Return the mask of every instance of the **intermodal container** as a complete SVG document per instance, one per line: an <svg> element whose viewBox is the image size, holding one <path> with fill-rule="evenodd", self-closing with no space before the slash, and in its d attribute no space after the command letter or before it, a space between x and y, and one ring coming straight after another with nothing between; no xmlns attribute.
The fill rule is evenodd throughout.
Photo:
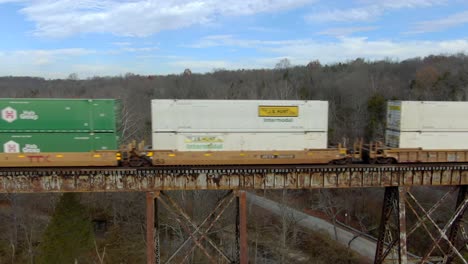
<svg viewBox="0 0 468 264"><path fill-rule="evenodd" d="M271 150L293 150L316 149L323 149L327 148L327 132L287 133L194 133L170 133L160 132L158 133L153 133L152 141L153 143L153 149L158 150L196 151L226 151Z"/></svg>
<svg viewBox="0 0 468 264"><path fill-rule="evenodd" d="M263 132L272 133L283 132L287 133L308 132L324 132L328 131L328 101L322 101L276 100L152 100L152 128L153 132L195 133L212 132L231 133L242 132L242 133L249 132L256 133Z"/></svg>
<svg viewBox="0 0 468 264"><path fill-rule="evenodd" d="M1 153L28 153L51 152L87 152L99 150L117 150L117 137L116 133L0 133Z"/></svg>
<svg viewBox="0 0 468 264"><path fill-rule="evenodd" d="M116 121L118 109L118 101L109 99L0 99L0 109L1 113L0 124L0 132L81 132L116 132Z"/></svg>
<svg viewBox="0 0 468 264"><path fill-rule="evenodd" d="M430 150L438 149L441 150L453 150L468 149L468 133L464 132L410 132L402 131L386 130L386 145L390 147L397 148L418 148Z"/></svg>
<svg viewBox="0 0 468 264"><path fill-rule="evenodd" d="M468 102L427 101L389 101L387 105L387 128L395 131L410 132L456 132L468 132Z"/></svg>

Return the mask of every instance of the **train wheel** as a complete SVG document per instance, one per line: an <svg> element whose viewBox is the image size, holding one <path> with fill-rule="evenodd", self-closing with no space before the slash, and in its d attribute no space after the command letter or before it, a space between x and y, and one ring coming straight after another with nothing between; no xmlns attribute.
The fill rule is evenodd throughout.
<svg viewBox="0 0 468 264"><path fill-rule="evenodd" d="M334 160L330 163L332 164L339 165L344 165L349 164L351 160L347 158L344 159Z"/></svg>
<svg viewBox="0 0 468 264"><path fill-rule="evenodd" d="M129 161L130 168L131 167L142 167L144 165L144 161L138 157L132 157Z"/></svg>
<svg viewBox="0 0 468 264"><path fill-rule="evenodd" d="M391 164L395 163L395 160L392 158L379 158L377 161L378 164Z"/></svg>

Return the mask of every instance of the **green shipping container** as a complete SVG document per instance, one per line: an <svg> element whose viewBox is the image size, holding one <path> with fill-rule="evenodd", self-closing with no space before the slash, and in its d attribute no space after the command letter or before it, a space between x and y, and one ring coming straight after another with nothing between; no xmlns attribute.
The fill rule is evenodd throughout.
<svg viewBox="0 0 468 264"><path fill-rule="evenodd" d="M88 152L96 150L117 150L117 135L114 133L0 133L1 153L17 153L58 152Z"/></svg>
<svg viewBox="0 0 468 264"><path fill-rule="evenodd" d="M105 99L0 99L0 109L1 113L0 124L0 132L116 132L116 121L119 104L117 100Z"/></svg>

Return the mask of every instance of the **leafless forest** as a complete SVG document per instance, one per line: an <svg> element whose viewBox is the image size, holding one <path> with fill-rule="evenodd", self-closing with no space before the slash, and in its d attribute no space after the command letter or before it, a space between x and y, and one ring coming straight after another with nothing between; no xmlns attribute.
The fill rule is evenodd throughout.
<svg viewBox="0 0 468 264"><path fill-rule="evenodd" d="M31 77L0 77L0 98L113 98L121 99L122 120L120 124L122 144L132 139L150 141L150 99L161 98L192 99L286 99L329 100L329 140L331 145L364 137L366 141L383 139L386 100L435 100L466 101L468 97L468 57L462 54L450 56L432 56L401 61L380 61L370 62L359 59L345 63L330 65L322 65L317 61L312 61L306 66L293 66L285 59L279 62L273 70L245 70L229 71L218 68L207 74L196 74L187 69L183 73L165 76L154 75L144 76L128 73L123 76L97 77L82 80L72 72L66 80L49 80ZM63 259L76 259L80 263L145 263L145 240L144 193L100 193L96 194L81 194L69 199L70 204L75 199L83 206L72 212L64 212L73 215L84 215L84 221L71 224L82 225L85 231L88 226L95 231L86 234L86 241L81 241L82 249L75 252L73 247ZM56 207L66 202L60 194L0 194L0 263L54 263L46 253L51 248L46 245L54 232L50 226L61 218ZM249 208L249 237L250 259L260 263L366 263L360 257L350 253L346 248L336 245L324 235L299 229L295 224L296 219L290 219L286 216L278 219L269 216L268 212ZM268 196L301 210L311 209L324 215L333 220L347 213L355 227L374 235L376 226L379 221L383 190L373 189L369 190L327 190L323 191L269 192ZM194 219L201 221L224 192L193 192L175 192L170 194L180 202ZM161 210L161 236L164 250L161 255L163 259L187 237L180 224L168 212ZM231 207L209 235L221 244L228 254L234 254L235 210ZM190 254L190 263L205 263L203 255L198 252ZM437 199L442 193L432 191L427 201ZM409 245L414 254L423 249L420 245ZM57 233L63 232L63 225L58 225ZM419 194L424 197L426 190L420 189ZM445 219L443 212L438 218Z"/></svg>
<svg viewBox="0 0 468 264"><path fill-rule="evenodd" d="M329 100L329 123L330 143L337 143L344 138L351 140L360 137L368 139L382 139L385 109L385 100L391 99L408 100L436 100L465 101L468 96L468 56L460 54L455 56L433 56L408 60L400 62L384 61L367 62L361 59L333 65L322 65L317 61L310 62L307 66L291 66L286 58L279 62L274 70L247 70L227 71L219 68L208 74L192 74L188 68L182 74L163 76L142 76L131 73L115 77L96 77L84 80L77 79L76 74L71 73L67 80L50 80L28 77L0 77L0 96L7 98L23 97L30 98L46 97L51 98L116 98L122 100L123 124L122 123L123 141L130 139L142 139L149 140L150 130L150 99L160 98L171 99L290 99Z"/></svg>

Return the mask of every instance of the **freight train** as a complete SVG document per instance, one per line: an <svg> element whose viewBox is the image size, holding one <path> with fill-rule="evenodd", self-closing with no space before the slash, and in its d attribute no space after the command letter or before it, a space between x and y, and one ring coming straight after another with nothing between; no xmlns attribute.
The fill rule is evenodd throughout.
<svg viewBox="0 0 468 264"><path fill-rule="evenodd" d="M119 102L115 100L95 99L0 99L0 140L2 147L0 154L0 167L64 167L115 166L130 167L163 166L311 164L334 164L341 165L358 162L383 164L396 163L438 162L468 162L468 140L460 144L459 140L468 137L468 117L464 116L468 109L468 104L464 102L433 102L389 101L387 109L387 128L385 144L380 142L365 144L360 139L351 146L339 145L332 147L328 146L328 101L232 100L152 100L152 147L134 142L118 147Z"/></svg>

